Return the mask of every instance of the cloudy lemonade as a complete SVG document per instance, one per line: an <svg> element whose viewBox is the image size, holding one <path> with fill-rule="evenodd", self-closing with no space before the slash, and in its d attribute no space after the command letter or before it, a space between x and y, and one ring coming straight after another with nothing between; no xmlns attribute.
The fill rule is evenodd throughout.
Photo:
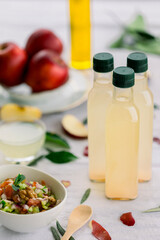
<svg viewBox="0 0 160 240"><path fill-rule="evenodd" d="M134 83L134 72L131 68L121 67L114 70L113 77L113 82L114 86L113 99L111 106L107 112L106 123L106 177L105 192L107 197L113 199L117 199L124 200L133 199L137 197L138 184L138 155L139 133L139 119L138 112L133 102L132 92L133 92L132 87Z"/></svg>
<svg viewBox="0 0 160 240"><path fill-rule="evenodd" d="M44 142L44 127L40 124L37 122L4 122L0 124L0 149L6 157L7 160L12 160L16 159L17 161L26 160L31 160L39 150L42 146Z"/></svg>
<svg viewBox="0 0 160 240"><path fill-rule="evenodd" d="M113 56L108 53L100 53L95 55L93 60L94 78L94 85L92 89L89 94L88 101L88 130L89 152L89 176L92 181L103 182L105 181L105 161L106 157L105 148L105 125L106 111L111 101L112 97L112 80L113 60Z"/></svg>
<svg viewBox="0 0 160 240"><path fill-rule="evenodd" d="M135 85L133 89L133 93L135 105L136 105L139 111L140 121L140 129L139 150L139 159L138 178L140 182L147 181L151 179L152 159L152 150L153 128L153 96L149 88L148 87L148 79L147 75L148 65L147 57L144 53L136 52L130 54L127 59L127 65L133 68L135 72Z"/></svg>

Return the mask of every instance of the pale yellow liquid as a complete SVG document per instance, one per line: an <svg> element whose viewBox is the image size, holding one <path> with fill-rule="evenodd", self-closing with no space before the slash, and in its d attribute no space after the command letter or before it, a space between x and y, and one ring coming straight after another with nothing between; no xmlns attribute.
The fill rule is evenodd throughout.
<svg viewBox="0 0 160 240"><path fill-rule="evenodd" d="M125 200L134 199L137 197L138 185L138 154L139 132L139 121L138 114L137 110L132 101L130 102L126 101L123 97L118 100L120 101L113 102L108 111L105 126L106 124L106 176L105 193L108 198L115 199Z"/></svg>
<svg viewBox="0 0 160 240"><path fill-rule="evenodd" d="M107 81L107 79L103 80L96 81L94 84L94 88L90 91L88 99L88 131L89 153L89 176L92 181L103 182L105 181L105 163L106 159L105 154L105 126L106 110L111 101L112 97L112 88L111 79Z"/></svg>
<svg viewBox="0 0 160 240"><path fill-rule="evenodd" d="M7 122L5 123L1 123L0 126L0 149L8 160L12 161L16 160L17 161L27 160L25 159L31 160L35 156L42 146L44 142L45 138L45 131L43 127L38 123L20 122Z"/></svg>
<svg viewBox="0 0 160 240"><path fill-rule="evenodd" d="M141 76L137 76L135 83L136 83L134 87L134 101L139 111L140 117L140 132L139 153L139 169L138 178L140 182L147 181L151 180L152 164L152 154L153 124L153 96L147 85L147 77L148 76L145 75Z"/></svg>
<svg viewBox="0 0 160 240"><path fill-rule="evenodd" d="M71 0L69 1L70 5L70 15L71 35L71 67L78 69L86 69L91 67L91 51L90 24L91 26L90 19L90 0Z"/></svg>

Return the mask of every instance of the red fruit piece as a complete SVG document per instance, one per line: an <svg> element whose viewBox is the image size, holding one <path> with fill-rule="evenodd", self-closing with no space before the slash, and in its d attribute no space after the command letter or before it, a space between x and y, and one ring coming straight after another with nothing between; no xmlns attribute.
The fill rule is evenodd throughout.
<svg viewBox="0 0 160 240"><path fill-rule="evenodd" d="M7 180L5 181L4 182L0 184L0 188L4 188L6 186L11 182Z"/></svg>
<svg viewBox="0 0 160 240"><path fill-rule="evenodd" d="M111 238L109 234L100 224L93 220L91 222L92 230L92 234L99 240L111 240Z"/></svg>
<svg viewBox="0 0 160 240"><path fill-rule="evenodd" d="M29 199L27 203L27 204L29 207L32 206L40 206L41 205L41 201L38 199Z"/></svg>
<svg viewBox="0 0 160 240"><path fill-rule="evenodd" d="M44 180L42 180L41 183L41 185L45 186L46 184Z"/></svg>
<svg viewBox="0 0 160 240"><path fill-rule="evenodd" d="M5 188L4 192L7 198L7 199L11 199L14 191L11 185L7 185Z"/></svg>
<svg viewBox="0 0 160 240"><path fill-rule="evenodd" d="M120 221L121 219L122 223L128 226L133 226L135 223L135 219L133 217L131 212L127 212L129 213L125 213L120 216Z"/></svg>
<svg viewBox="0 0 160 240"><path fill-rule="evenodd" d="M86 146L83 152L84 157L85 156L88 156L88 146Z"/></svg>
<svg viewBox="0 0 160 240"><path fill-rule="evenodd" d="M154 137L153 140L155 142L158 144L160 144L160 138L156 137Z"/></svg>
<svg viewBox="0 0 160 240"><path fill-rule="evenodd" d="M3 193L3 189L0 188L0 197Z"/></svg>
<svg viewBox="0 0 160 240"><path fill-rule="evenodd" d="M70 186L71 184L71 182L69 181L63 180L61 181L62 183L66 188Z"/></svg>

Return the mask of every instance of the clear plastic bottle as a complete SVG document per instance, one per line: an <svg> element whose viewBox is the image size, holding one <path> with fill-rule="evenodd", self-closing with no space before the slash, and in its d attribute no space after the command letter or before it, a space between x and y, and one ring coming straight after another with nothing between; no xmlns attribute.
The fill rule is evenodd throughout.
<svg viewBox="0 0 160 240"><path fill-rule="evenodd" d="M106 117L106 176L105 193L107 198L114 199L125 200L134 199L137 197L138 187L138 156L139 134L139 116L138 111L136 107L133 102L133 91L132 87L134 84L134 73L133 69L125 67L118 67L113 72L113 83L114 87L113 94L113 99L111 104L107 112Z"/></svg>
<svg viewBox="0 0 160 240"><path fill-rule="evenodd" d="M89 176L90 180L98 182L105 182L105 125L106 111L111 101L112 97L112 92L113 88L112 83L112 71L114 67L113 56L108 53L99 53L94 56L93 60L94 78L94 83L93 87L90 92L88 98L88 130L89 152Z"/></svg>
<svg viewBox="0 0 160 240"><path fill-rule="evenodd" d="M151 179L152 165L152 156L153 122L153 96L148 86L148 76L147 78L148 63L147 56L143 53L139 52L135 52L130 54L127 59L127 66L132 67L135 72L135 85L133 89L134 99L134 101L139 111L140 119L140 131L139 152L139 171L138 176L139 182L148 181Z"/></svg>

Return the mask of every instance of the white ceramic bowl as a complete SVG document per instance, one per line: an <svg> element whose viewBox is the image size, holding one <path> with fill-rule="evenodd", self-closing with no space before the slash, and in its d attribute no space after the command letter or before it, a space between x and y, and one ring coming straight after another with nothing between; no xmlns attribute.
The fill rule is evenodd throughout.
<svg viewBox="0 0 160 240"><path fill-rule="evenodd" d="M10 178L14 177L20 173L25 175L26 179L30 181L37 181L41 182L41 179L45 181L47 186L49 186L54 194L55 194L56 198L61 200L62 201L58 205L51 209L44 212L37 213L33 214L15 214L4 212L0 210L0 224L11 230L18 232L32 232L47 225L55 219L63 208L66 201L67 196L67 192L65 188L62 183L50 175L46 173L30 167L18 165L2 165L4 166L0 166L0 181L2 181L6 179L6 178Z"/></svg>

